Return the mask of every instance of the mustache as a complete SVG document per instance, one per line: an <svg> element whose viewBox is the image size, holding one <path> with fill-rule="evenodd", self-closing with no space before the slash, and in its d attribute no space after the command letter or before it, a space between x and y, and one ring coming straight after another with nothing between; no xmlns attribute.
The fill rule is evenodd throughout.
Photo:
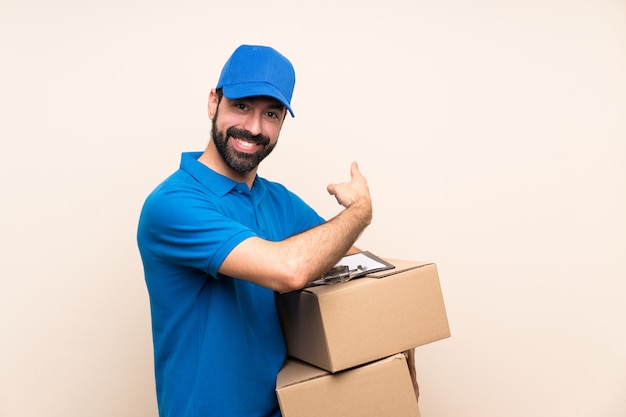
<svg viewBox="0 0 626 417"><path fill-rule="evenodd" d="M248 131L240 129L233 127L229 127L226 132L227 137L235 137L243 139L247 141L262 145L269 145L270 141L269 137L261 134L257 135L253 135Z"/></svg>

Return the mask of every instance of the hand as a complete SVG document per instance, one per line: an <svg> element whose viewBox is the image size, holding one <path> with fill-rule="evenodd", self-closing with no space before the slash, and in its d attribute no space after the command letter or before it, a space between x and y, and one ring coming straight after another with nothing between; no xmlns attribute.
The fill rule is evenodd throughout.
<svg viewBox="0 0 626 417"><path fill-rule="evenodd" d="M415 365L415 349L411 349L404 352L405 357L406 356L410 374L416 398L419 402L419 386L417 381Z"/></svg>
<svg viewBox="0 0 626 417"><path fill-rule="evenodd" d="M345 183L331 184L327 185L327 191L336 198L339 204L347 208L348 208L354 205L364 206L368 210L371 216L371 200L366 179L361 173L356 162L353 162L350 170L351 178L350 182Z"/></svg>

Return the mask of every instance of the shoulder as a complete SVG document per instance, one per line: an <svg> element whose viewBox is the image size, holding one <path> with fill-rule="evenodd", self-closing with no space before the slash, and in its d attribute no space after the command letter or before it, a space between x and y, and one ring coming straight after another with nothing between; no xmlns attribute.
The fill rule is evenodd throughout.
<svg viewBox="0 0 626 417"><path fill-rule="evenodd" d="M152 192L146 197L146 202L164 202L172 199L181 198L198 194L199 188L199 184L186 172L182 170L178 170L171 175L154 188Z"/></svg>
<svg viewBox="0 0 626 417"><path fill-rule="evenodd" d="M155 220L172 219L178 217L189 217L190 213L200 210L210 208L218 198L212 192L197 181L193 177L183 170L178 170L171 175L158 185L147 197L142 208L142 217L149 218Z"/></svg>

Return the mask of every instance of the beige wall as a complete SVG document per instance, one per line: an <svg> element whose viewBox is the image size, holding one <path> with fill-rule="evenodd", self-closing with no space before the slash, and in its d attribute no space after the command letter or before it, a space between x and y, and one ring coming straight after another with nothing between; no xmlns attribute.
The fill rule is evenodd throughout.
<svg viewBox="0 0 626 417"><path fill-rule="evenodd" d="M146 193L177 167L180 151L204 149L208 137L205 101L228 54L240 43L271 44L291 58L299 76L293 103L297 118L287 120L278 149L261 169L263 175L288 184L327 217L339 209L325 190L326 183L347 179L349 162L358 160L370 183L375 203L375 219L358 244L382 256L432 261L438 264L453 337L418 349L416 361L422 388L422 410L424 417L511 417L522 416L623 417L626 413L626 123L626 3L617 0L559 1L318 1L296 6L297 2L226 2L218 7L207 1L155 2L131 0L61 2L2 0L0 4L0 160L2 200L0 222L0 417L67 417L156 416L148 305L135 238L137 216Z"/></svg>

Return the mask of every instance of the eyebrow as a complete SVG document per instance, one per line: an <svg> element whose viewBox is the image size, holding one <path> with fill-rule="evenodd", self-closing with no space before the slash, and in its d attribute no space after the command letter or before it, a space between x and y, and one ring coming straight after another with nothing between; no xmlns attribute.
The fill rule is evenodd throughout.
<svg viewBox="0 0 626 417"><path fill-rule="evenodd" d="M286 113L287 110L285 106L277 100L272 99L276 101L272 103L265 107L265 111L271 111L277 113Z"/></svg>
<svg viewBox="0 0 626 417"><path fill-rule="evenodd" d="M286 108L282 103L278 102L272 105L268 106L268 109L273 110L286 110Z"/></svg>
<svg viewBox="0 0 626 417"><path fill-rule="evenodd" d="M246 101L257 102L261 100L266 100L270 102L272 102L266 107L273 110L274 109L285 109L286 107L278 100L272 97L268 96L252 96L240 99L240 100Z"/></svg>

